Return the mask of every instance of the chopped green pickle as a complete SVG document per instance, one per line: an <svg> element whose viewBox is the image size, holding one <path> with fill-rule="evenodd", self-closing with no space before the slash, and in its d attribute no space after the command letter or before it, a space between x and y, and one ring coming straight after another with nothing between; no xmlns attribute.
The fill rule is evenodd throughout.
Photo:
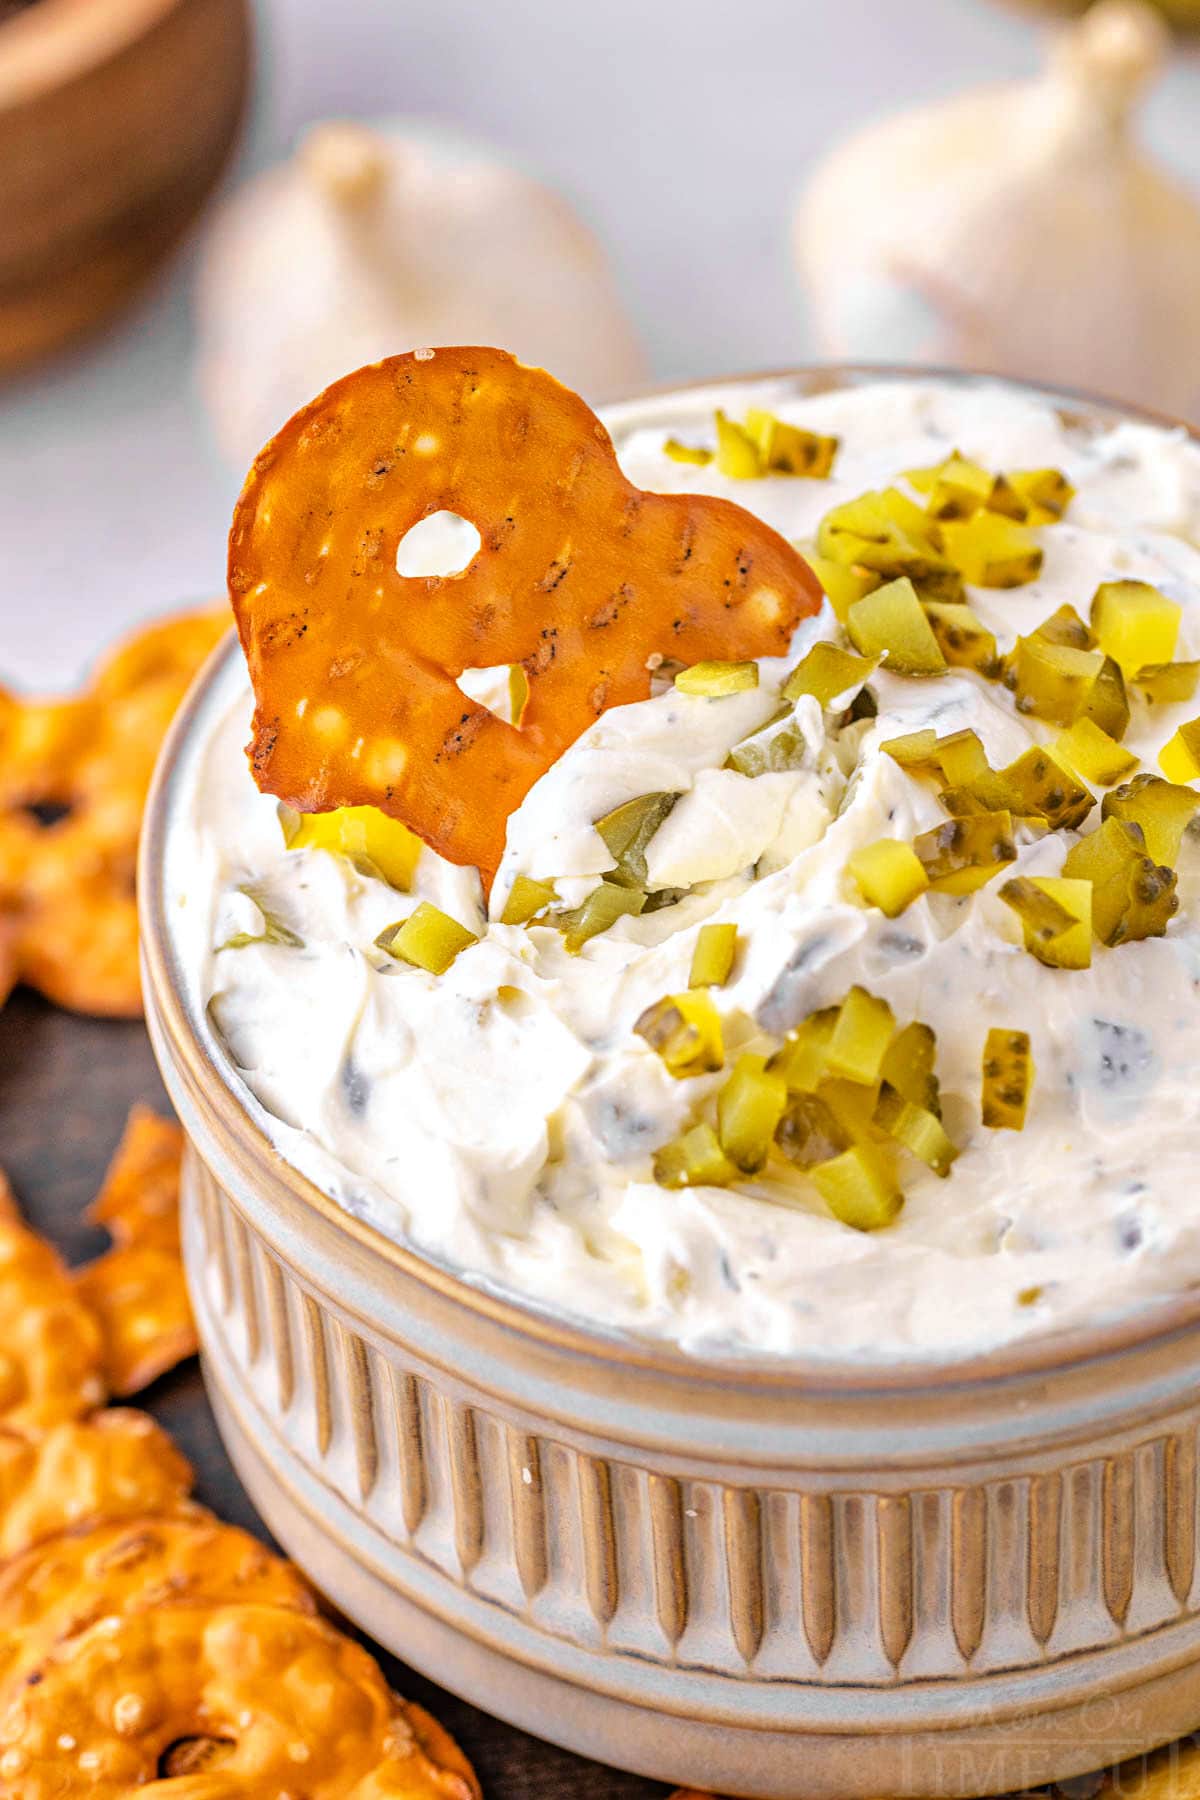
<svg viewBox="0 0 1200 1800"><path fill-rule="evenodd" d="M398 959L437 975L444 974L463 950L479 941L473 933L431 903L422 901L405 920L385 928L375 940L376 945Z"/></svg>
<svg viewBox="0 0 1200 1800"><path fill-rule="evenodd" d="M240 891L253 901L258 908L263 920L263 930L259 933L244 931L235 933L217 947L218 952L245 948L257 944L265 944L281 947L304 948L304 940L289 927L272 911L267 908L257 890L250 886L243 886Z"/></svg>
<svg viewBox="0 0 1200 1800"><path fill-rule="evenodd" d="M856 984L850 989L842 1003L825 1054L825 1065L830 1076L842 1076L855 1083L871 1084L878 1081L884 1054L895 1032L895 1019L889 1004Z"/></svg>
<svg viewBox="0 0 1200 1800"><path fill-rule="evenodd" d="M929 1026L919 1021L913 1021L901 1029L892 1040L885 1053L881 1067L882 1080L915 1105L939 1117L941 1113L939 1085L935 1071L936 1055L936 1035Z"/></svg>
<svg viewBox="0 0 1200 1800"><path fill-rule="evenodd" d="M372 806L348 807L322 813L301 814L282 804L277 810L286 846L293 850L316 848L345 856L366 873L379 876L398 891L408 892L422 848L422 841L402 823Z"/></svg>
<svg viewBox="0 0 1200 1800"><path fill-rule="evenodd" d="M723 986L731 973L737 949L738 930L735 923L711 923L702 926L698 934L690 966L689 987L694 989L712 986Z"/></svg>
<svg viewBox="0 0 1200 1800"><path fill-rule="evenodd" d="M578 954L586 943L607 930L624 916L640 916L647 903L647 896L643 889L605 878L585 899L580 906L551 915L547 922L563 933L565 949L571 954Z"/></svg>
<svg viewBox="0 0 1200 1800"><path fill-rule="evenodd" d="M507 925L520 925L528 923L545 911L557 899L553 882L539 881L519 873L514 879L501 914L500 923Z"/></svg>
<svg viewBox="0 0 1200 1800"><path fill-rule="evenodd" d="M723 1037L720 1016L706 989L698 989L660 999L642 1012L633 1028L660 1057L671 1075L678 1079L720 1070L724 1063Z"/></svg>
<svg viewBox="0 0 1200 1800"><path fill-rule="evenodd" d="M1022 922L1025 949L1048 967L1072 970L1087 968L1091 962L1093 889L1090 879L1016 877L1005 883L998 897L1015 911Z"/></svg>
<svg viewBox="0 0 1200 1800"><path fill-rule="evenodd" d="M847 622L847 631L856 648L863 656L883 661L889 671L916 676L943 674L946 669L946 662L911 579L902 577L887 583L850 607Z"/></svg>
<svg viewBox="0 0 1200 1800"><path fill-rule="evenodd" d="M885 1081L882 1086L873 1114L873 1121L877 1127L923 1161L938 1175L946 1178L959 1151L947 1134L939 1118L933 1111L913 1102Z"/></svg>
<svg viewBox="0 0 1200 1800"><path fill-rule="evenodd" d="M1061 726L1069 726L1086 711L1088 701L1103 667L1104 657L1098 649L1083 649L1051 640L1036 632L1024 637L1019 637L1008 661L1008 676L1013 688L1017 710Z"/></svg>
<svg viewBox="0 0 1200 1800"><path fill-rule="evenodd" d="M811 752L789 706L765 727L733 747L726 758L725 767L753 779L764 774L802 768ZM788 719L788 723L780 725L780 719Z"/></svg>
<svg viewBox="0 0 1200 1800"><path fill-rule="evenodd" d="M840 1007L827 1007L811 1014L788 1033L781 1048L769 1059L768 1068L782 1074L790 1092L814 1093L826 1073L826 1053L840 1014Z"/></svg>
<svg viewBox="0 0 1200 1800"><path fill-rule="evenodd" d="M952 562L942 552L936 523L928 518L920 507L896 488L870 492L830 510L819 523L817 538L818 556L857 570L870 571L886 579L906 577L919 584L925 597L949 600L962 599L962 579Z"/></svg>
<svg viewBox="0 0 1200 1800"><path fill-rule="evenodd" d="M1116 740L1122 739L1128 727L1131 715L1124 678L1119 667L1111 656L1105 658L1084 709L1084 713Z"/></svg>
<svg viewBox="0 0 1200 1800"><path fill-rule="evenodd" d="M996 478L979 465L955 453L934 469L920 472L931 477L928 487L918 489L927 493L926 510L929 516L939 521L968 519L987 506L996 486Z"/></svg>
<svg viewBox="0 0 1200 1800"><path fill-rule="evenodd" d="M1180 784L1190 782L1200 777L1200 717L1181 725L1159 754L1158 760L1159 766L1170 782Z"/></svg>
<svg viewBox="0 0 1200 1800"><path fill-rule="evenodd" d="M987 629L968 605L935 601L925 601L924 611L946 663L951 666L971 668L988 678L994 678L998 674L1000 666L995 635Z"/></svg>
<svg viewBox="0 0 1200 1800"><path fill-rule="evenodd" d="M1168 922L1178 908L1175 873L1169 866L1155 864L1146 853L1145 839L1140 825L1109 815L1095 831L1080 839L1068 852L1063 865L1064 875L1092 883L1091 926L1099 940L1110 946L1165 934Z"/></svg>
<svg viewBox="0 0 1200 1800"><path fill-rule="evenodd" d="M763 1167L788 1099L786 1082L779 1073L767 1069L765 1056L744 1052L738 1058L717 1097L717 1130L720 1143L726 1155L744 1173L755 1173Z"/></svg>
<svg viewBox="0 0 1200 1800"><path fill-rule="evenodd" d="M723 411L719 410L715 414L717 436L716 465L721 474L734 479L756 479L764 473L760 451L754 439L744 427L729 419Z"/></svg>
<svg viewBox="0 0 1200 1800"><path fill-rule="evenodd" d="M1002 780L1007 783L1011 794L1010 811L1024 817L1042 816L1051 829L1078 829L1096 803L1091 791L1045 747L1033 746L1000 772Z"/></svg>
<svg viewBox="0 0 1200 1800"><path fill-rule="evenodd" d="M676 689L687 694L709 697L721 697L757 688L759 681L758 665L754 662L733 662L705 661L679 671L674 682Z"/></svg>
<svg viewBox="0 0 1200 1800"><path fill-rule="evenodd" d="M930 886L934 891L959 896L973 892L987 883L1007 864L1016 859L1012 818L1008 810L982 812L952 819L917 836L913 842L913 848L925 871Z"/></svg>
<svg viewBox="0 0 1200 1800"><path fill-rule="evenodd" d="M677 1189L694 1186L724 1186L736 1179L738 1171L726 1156L711 1125L701 1122L659 1149L653 1157L653 1173L655 1181L664 1188Z"/></svg>
<svg viewBox="0 0 1200 1800"><path fill-rule="evenodd" d="M1184 832L1200 807L1200 794L1193 788L1173 784L1147 771L1106 795L1102 805L1102 818L1114 817L1139 826L1142 833L1146 852L1155 863L1173 865L1178 861Z"/></svg>
<svg viewBox="0 0 1200 1800"><path fill-rule="evenodd" d="M979 511L963 522L948 521L940 527L942 544L946 555L968 584L990 588L1010 588L1026 584L1036 579L1042 568L1043 550L1025 525L993 512Z"/></svg>
<svg viewBox="0 0 1200 1800"><path fill-rule="evenodd" d="M775 1142L781 1154L796 1167L806 1169L829 1161L851 1146L852 1139L823 1099L818 1094L801 1091L790 1095L775 1132Z"/></svg>
<svg viewBox="0 0 1200 1800"><path fill-rule="evenodd" d="M1054 747L1055 755L1087 780L1101 786L1113 786L1137 768L1138 758L1126 750L1090 718L1081 717L1057 737Z"/></svg>
<svg viewBox="0 0 1200 1800"><path fill-rule="evenodd" d="M939 740L936 731L931 728L923 728L917 731L884 741L879 747L903 767L913 772L934 774L941 772L938 756Z"/></svg>
<svg viewBox="0 0 1200 1800"><path fill-rule="evenodd" d="M805 695L812 695L824 708L854 687L861 685L874 671L877 661L856 655L826 641L815 643L786 679L781 691L783 700L793 703Z"/></svg>
<svg viewBox="0 0 1200 1800"><path fill-rule="evenodd" d="M844 624L851 605L881 584L882 578L877 572L844 564L826 557L807 554L805 558L821 585L837 618Z"/></svg>
<svg viewBox="0 0 1200 1800"><path fill-rule="evenodd" d="M704 466L714 461L714 452L710 449L699 446L688 445L673 437L668 437L663 443L663 453L671 460L681 464Z"/></svg>
<svg viewBox="0 0 1200 1800"><path fill-rule="evenodd" d="M895 918L928 888L929 880L924 867L911 845L894 839L882 839L853 851L847 859L846 868L868 904L878 907L887 917Z"/></svg>
<svg viewBox="0 0 1200 1800"><path fill-rule="evenodd" d="M679 793L657 792L637 797L618 806L594 822L594 826L617 865L610 879L621 885L643 885L647 879L646 848L679 799Z"/></svg>
<svg viewBox="0 0 1200 1800"><path fill-rule="evenodd" d="M988 1032L983 1051L981 1113L984 1126L993 1129L1023 1130L1034 1074L1029 1033L1003 1028L993 1028Z"/></svg>
<svg viewBox="0 0 1200 1800"><path fill-rule="evenodd" d="M1063 603L1037 627L1031 635L1047 642L1082 650L1094 650L1098 647L1094 634L1073 606Z"/></svg>
<svg viewBox="0 0 1200 1800"><path fill-rule="evenodd" d="M1176 661L1142 667L1132 678L1133 684L1150 704L1174 704L1187 702L1195 696L1200 680L1200 661Z"/></svg>
<svg viewBox="0 0 1200 1800"><path fill-rule="evenodd" d="M762 466L766 472L809 478L827 478L831 473L840 443L838 437L824 436L782 421L768 411L752 408L746 413L745 430L758 447Z"/></svg>
<svg viewBox="0 0 1200 1800"><path fill-rule="evenodd" d="M1134 580L1119 580L1103 583L1098 587L1091 603L1090 615L1092 627L1103 650L1114 659L1126 675L1132 676L1147 665L1169 663L1174 655L1183 608L1148 583Z"/></svg>
<svg viewBox="0 0 1200 1800"><path fill-rule="evenodd" d="M893 1222L902 1207L903 1196L884 1157L867 1144L855 1144L831 1160L811 1167L808 1174L832 1213L842 1224L864 1231L882 1228Z"/></svg>
<svg viewBox="0 0 1200 1800"><path fill-rule="evenodd" d="M1024 506L1026 521L1031 527L1052 524L1060 520L1076 492L1068 479L1058 470L1048 468L1039 470L1009 471L1007 481Z"/></svg>
<svg viewBox="0 0 1200 1800"><path fill-rule="evenodd" d="M989 802L998 810L1004 810L1002 779L991 768L984 745L975 730L966 728L937 739L937 762L942 775L951 787L967 789L983 802Z"/></svg>

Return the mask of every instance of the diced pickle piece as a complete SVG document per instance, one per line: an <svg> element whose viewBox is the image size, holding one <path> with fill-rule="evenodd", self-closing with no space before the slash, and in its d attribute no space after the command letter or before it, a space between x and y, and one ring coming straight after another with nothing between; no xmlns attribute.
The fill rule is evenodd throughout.
<svg viewBox="0 0 1200 1800"><path fill-rule="evenodd" d="M1082 969L1090 966L1092 930L1092 885L1089 878L1017 878L1005 883L998 896L1016 912L1022 923L1025 949L1048 967L1066 969Z"/></svg>
<svg viewBox="0 0 1200 1800"><path fill-rule="evenodd" d="M936 732L931 728L925 728L883 742L879 748L910 772L933 774L941 773L938 757L939 740Z"/></svg>
<svg viewBox="0 0 1200 1800"><path fill-rule="evenodd" d="M710 449L700 446L688 445L671 436L664 441L663 452L669 459L681 464L704 466L712 462L714 458L714 452Z"/></svg>
<svg viewBox="0 0 1200 1800"><path fill-rule="evenodd" d="M1106 795L1102 805L1102 818L1114 817L1139 826L1142 833L1146 852L1155 863L1174 865L1178 860L1184 832L1200 807L1200 794L1193 788L1173 784L1146 771Z"/></svg>
<svg viewBox="0 0 1200 1800"><path fill-rule="evenodd" d="M883 660L888 671L917 676L945 673L946 662L911 580L906 576L890 582L851 606L847 621L847 629L852 642L864 656Z"/></svg>
<svg viewBox="0 0 1200 1800"><path fill-rule="evenodd" d="M711 923L702 926L698 934L690 966L689 988L698 988L724 985L731 973L736 953L738 933L736 923Z"/></svg>
<svg viewBox="0 0 1200 1800"><path fill-rule="evenodd" d="M981 801L990 801L995 809L1004 810L1003 785L1000 777L991 769L984 746L976 731L968 727L937 739L937 762L942 775L951 787L969 790Z"/></svg>
<svg viewBox="0 0 1200 1800"><path fill-rule="evenodd" d="M1011 792L1010 810L1026 817L1041 815L1052 829L1076 829L1084 821L1096 802L1090 790L1045 747L1033 746L999 773Z"/></svg>
<svg viewBox="0 0 1200 1800"><path fill-rule="evenodd" d="M1132 677L1133 683L1151 704L1175 704L1192 700L1200 683L1200 661L1179 661L1145 666Z"/></svg>
<svg viewBox="0 0 1200 1800"><path fill-rule="evenodd" d="M679 794L671 792L655 792L635 798L618 806L593 823L617 865L612 879L622 885L641 885L647 880L646 849L655 834L678 800Z"/></svg>
<svg viewBox="0 0 1200 1800"><path fill-rule="evenodd" d="M1111 657L1106 656L1084 707L1084 716L1089 717L1115 740L1122 740L1130 720L1130 709L1124 680L1119 667Z"/></svg>
<svg viewBox="0 0 1200 1800"><path fill-rule="evenodd" d="M758 447L762 464L766 472L811 478L827 478L831 473L840 442L837 437L824 436L782 421L768 411L752 408L746 414L745 430Z"/></svg>
<svg viewBox="0 0 1200 1800"><path fill-rule="evenodd" d="M919 1021L913 1021L899 1031L888 1046L881 1067L881 1078L912 1103L940 1117L941 1111L938 1080L935 1072L936 1050L936 1035L929 1026Z"/></svg>
<svg viewBox="0 0 1200 1800"><path fill-rule="evenodd" d="M968 584L990 588L1010 588L1026 584L1036 579L1042 568L1043 551L1030 531L1022 524L989 511L981 511L963 522L948 522L940 528L944 552Z"/></svg>
<svg viewBox="0 0 1200 1800"><path fill-rule="evenodd" d="M655 1181L664 1188L675 1189L696 1186L724 1186L736 1179L738 1171L725 1155L713 1127L706 1123L699 1123L659 1149L653 1157L653 1173Z"/></svg>
<svg viewBox="0 0 1200 1800"><path fill-rule="evenodd" d="M505 925L520 925L528 923L549 907L557 897L553 882L539 881L519 873L514 879L502 912L500 922Z"/></svg>
<svg viewBox="0 0 1200 1800"><path fill-rule="evenodd" d="M814 1093L826 1073L826 1053L839 1017L840 1007L828 1007L811 1014L789 1033L782 1046L769 1060L768 1067L782 1074L790 1092Z"/></svg>
<svg viewBox="0 0 1200 1800"><path fill-rule="evenodd" d="M779 716L790 722L781 726L778 719L733 747L726 758L725 766L752 779L767 773L798 769L804 766L810 754L809 747L790 709L786 707Z"/></svg>
<svg viewBox="0 0 1200 1800"><path fill-rule="evenodd" d="M764 473L763 461L755 440L743 426L729 419L723 411L717 410L715 417L717 436L716 465L721 473L734 479L755 479Z"/></svg>
<svg viewBox="0 0 1200 1800"><path fill-rule="evenodd" d="M1098 828L1073 846L1064 860L1064 875L1092 883L1091 924L1096 936L1108 946L1164 934L1169 920L1177 910L1176 877L1171 867L1156 865L1146 853L1143 833L1138 825L1109 815Z"/></svg>
<svg viewBox="0 0 1200 1800"><path fill-rule="evenodd" d="M898 916L928 887L928 878L924 867L910 845L895 839L880 839L851 853L846 862L847 872L857 884L867 903L878 908L891 918Z"/></svg>
<svg viewBox="0 0 1200 1800"><path fill-rule="evenodd" d="M1097 642L1091 630L1073 606L1064 603L1044 620L1031 635L1051 643L1083 650L1093 650L1097 648Z"/></svg>
<svg viewBox="0 0 1200 1800"><path fill-rule="evenodd" d="M587 896L580 906L551 915L547 922L563 933L565 949L572 955L579 953L585 943L606 931L623 916L639 916L646 906L647 896L642 889L605 879Z"/></svg>
<svg viewBox="0 0 1200 1800"><path fill-rule="evenodd" d="M724 1152L741 1171L754 1174L764 1166L774 1135L787 1103L787 1086L781 1074L767 1069L765 1056L744 1052L738 1059L717 1097L718 1136Z"/></svg>
<svg viewBox="0 0 1200 1800"><path fill-rule="evenodd" d="M807 1092L799 1092L791 1095L776 1130L775 1141L782 1155L797 1168L808 1169L817 1164L828 1162L850 1146L852 1139L820 1096Z"/></svg>
<svg viewBox="0 0 1200 1800"><path fill-rule="evenodd" d="M825 641L814 644L787 678L781 691L783 700L794 703L804 695L814 696L822 707L827 707L850 689L860 685L873 673L877 662L853 654Z"/></svg>
<svg viewBox="0 0 1200 1800"><path fill-rule="evenodd" d="M856 1083L872 1084L878 1081L883 1058L895 1031L895 1019L889 1004L856 984L848 992L839 1009L836 1023L825 1052L825 1066L830 1075L843 1077Z"/></svg>
<svg viewBox="0 0 1200 1800"><path fill-rule="evenodd" d="M1190 782L1200 777L1200 717L1181 725L1159 754L1158 763L1168 780L1178 784Z"/></svg>
<svg viewBox="0 0 1200 1800"><path fill-rule="evenodd" d="M1090 615L1092 627L1101 646L1117 663L1126 675L1131 676L1147 665L1169 663L1175 651L1183 609L1149 583L1133 580L1119 580L1103 583L1098 587L1091 603Z"/></svg>
<svg viewBox="0 0 1200 1800"><path fill-rule="evenodd" d="M868 570L888 579L906 576L920 583L926 596L954 600L961 597L961 577L942 551L936 536L938 527L906 496L894 488L864 494L829 511L818 527L817 548L820 557L857 569Z"/></svg>
<svg viewBox="0 0 1200 1800"><path fill-rule="evenodd" d="M1057 737L1054 747L1056 756L1090 782L1103 786L1110 786L1120 781L1137 767L1138 757L1126 750L1089 718L1082 717Z"/></svg>
<svg viewBox="0 0 1200 1800"><path fill-rule="evenodd" d="M881 1089L873 1115L875 1125L928 1165L935 1173L944 1178L948 1176L958 1151L935 1113L908 1099L886 1081Z"/></svg>
<svg viewBox="0 0 1200 1800"><path fill-rule="evenodd" d="M674 682L676 689L687 694L709 697L721 697L757 688L759 681L759 670L756 662L730 662L708 661L694 664L679 671Z"/></svg>
<svg viewBox="0 0 1200 1800"><path fill-rule="evenodd" d="M870 1146L859 1143L852 1146L830 1161L816 1165L808 1173L833 1215L843 1224L864 1231L882 1228L894 1221L903 1204L903 1196L884 1157Z"/></svg>
<svg viewBox="0 0 1200 1800"><path fill-rule="evenodd" d="M1076 491L1060 470L1048 469L1009 471L1007 481L1025 507L1027 523L1032 526L1051 524L1060 520Z"/></svg>
<svg viewBox="0 0 1200 1800"><path fill-rule="evenodd" d="M936 891L953 895L966 895L985 885L1007 864L1017 859L1012 820L1009 811L989 811L951 819L914 838L913 849L924 867L930 887Z"/></svg>
<svg viewBox="0 0 1200 1800"><path fill-rule="evenodd" d="M1019 637L1008 662L1008 671L1018 710L1062 726L1069 725L1085 712L1088 700L1103 667L1104 658L1100 650L1086 650L1053 641L1036 632L1026 637Z"/></svg>
<svg viewBox="0 0 1200 1800"><path fill-rule="evenodd" d="M277 810L287 847L294 850L316 848L345 856L366 873L377 875L399 891L408 892L422 848L422 841L402 823L372 806L347 807L323 813L301 814L282 804Z"/></svg>
<svg viewBox="0 0 1200 1800"><path fill-rule="evenodd" d="M820 583L837 618L844 624L851 605L881 584L882 576L875 571L844 564L826 557L807 554L805 558Z"/></svg>
<svg viewBox="0 0 1200 1800"><path fill-rule="evenodd" d="M720 1016L706 989L699 989L661 999L643 1011L633 1028L659 1055L671 1075L678 1079L720 1070L725 1062Z"/></svg>
<svg viewBox="0 0 1200 1800"><path fill-rule="evenodd" d="M217 947L217 951L236 950L258 944L265 944L281 947L304 948L304 940L280 919L278 915L266 905L262 891L255 884L244 884L237 890L244 894L256 904L263 921L263 930L258 933L243 930L233 934Z"/></svg>
<svg viewBox="0 0 1200 1800"><path fill-rule="evenodd" d="M987 1034L982 1058L982 1122L987 1128L1020 1130L1024 1126L1029 1098L1034 1078L1034 1069L1029 1033L993 1027Z"/></svg>
<svg viewBox="0 0 1200 1800"><path fill-rule="evenodd" d="M872 1119L879 1090L879 1081L862 1082L845 1077L826 1076L817 1087L817 1096L822 1099L851 1142L874 1141L879 1135L873 1127Z"/></svg>
<svg viewBox="0 0 1200 1800"><path fill-rule="evenodd" d="M406 919L384 929L375 940L376 945L398 959L437 975L444 974L463 950L479 941L475 934L431 903L422 901Z"/></svg>
<svg viewBox="0 0 1200 1800"><path fill-rule="evenodd" d="M933 479L927 491L926 512L939 521L968 519L987 505L995 486L995 479L987 470L955 453L932 471Z"/></svg>
<svg viewBox="0 0 1200 1800"><path fill-rule="evenodd" d="M989 678L996 677L1000 667L995 635L987 629L968 605L926 601L924 607L925 613L946 663L952 666L970 668Z"/></svg>

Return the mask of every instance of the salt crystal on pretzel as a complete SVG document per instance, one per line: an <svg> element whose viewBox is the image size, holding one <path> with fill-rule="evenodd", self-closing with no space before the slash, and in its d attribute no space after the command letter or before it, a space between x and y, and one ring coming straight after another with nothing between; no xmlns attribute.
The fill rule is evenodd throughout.
<svg viewBox="0 0 1200 1800"><path fill-rule="evenodd" d="M786 653L798 621L821 606L821 588L801 556L774 530L730 501L710 496L644 493L623 476L608 434L584 402L545 373L494 349L450 348L393 357L347 376L297 413L258 456L235 509L229 547L229 588L257 699L249 755L256 783L301 813L368 804L398 818L451 862L478 866L489 883L503 850L506 822L535 781L604 710L649 696L652 660L754 659ZM399 545L413 524L439 511L451 511L477 527L481 546L465 570L445 577L402 577L395 568ZM465 670L520 664L529 686L519 726L468 699L456 683Z"/></svg>
<svg viewBox="0 0 1200 1800"><path fill-rule="evenodd" d="M50 1653L0 1718L0 1768L19 1781L20 1800L48 1800L76 1790L83 1757L89 1800L120 1800L158 1777L203 1779L203 1791L267 1800L298 1793L315 1800L478 1800L479 1787L465 1759L444 1733L428 1733L426 1716L395 1699L368 1653L321 1621L274 1606L248 1604L209 1608L169 1605L121 1618L105 1619Z"/></svg>

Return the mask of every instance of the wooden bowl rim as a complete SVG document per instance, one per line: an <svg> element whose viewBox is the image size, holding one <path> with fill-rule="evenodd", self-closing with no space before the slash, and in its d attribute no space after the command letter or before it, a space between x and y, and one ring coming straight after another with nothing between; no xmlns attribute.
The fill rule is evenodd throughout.
<svg viewBox="0 0 1200 1800"><path fill-rule="evenodd" d="M0 24L0 110L27 105L60 88L115 57L173 13L197 2L194 0L64 0L36 0L29 8Z"/></svg>

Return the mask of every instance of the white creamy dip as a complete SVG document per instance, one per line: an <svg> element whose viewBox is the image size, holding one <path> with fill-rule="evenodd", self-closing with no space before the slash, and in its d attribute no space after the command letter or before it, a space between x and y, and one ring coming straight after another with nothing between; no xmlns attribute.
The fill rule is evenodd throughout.
<svg viewBox="0 0 1200 1800"><path fill-rule="evenodd" d="M712 700L672 690L604 714L536 785L513 818L491 908L495 920L516 873L555 882L561 904L578 905L614 861L592 823L621 802L654 791L682 795L647 850L648 887L688 889L679 902L618 923L571 956L554 928L487 923L476 876L423 851L409 895L323 850L285 850L274 801L254 788L243 753L252 705L240 663L224 689L224 714L191 772L168 872L189 979L281 1153L349 1208L464 1274L604 1328L669 1338L694 1351L866 1358L961 1355L1057 1327L1104 1319L1200 1280L1200 845L1186 838L1179 865L1180 908L1165 937L1094 951L1089 970L1050 970L1023 949L1020 923L991 885L962 900L927 894L893 920L863 905L844 870L850 852L881 837L909 838L945 819L935 794L879 750L881 741L923 727L976 730L997 767L1058 730L1017 714L1005 688L958 669L936 679L871 678L879 716L843 730L809 697L796 710L809 749L803 768L750 778L722 768L730 748L778 712L780 682L813 638L838 636L829 608L800 627L791 657L761 664L758 689ZM664 458L662 430L638 430L617 445L627 474L644 488L726 494L805 547L828 508L959 449L991 468L1060 467L1078 489L1064 522L1037 532L1046 554L1040 579L1014 590L969 590L969 601L1005 648L1066 601L1084 615L1101 580L1143 578L1186 607L1177 657L1200 656L1200 451L1182 436L1129 423L1092 438L1065 429L1050 406L1000 387L913 382L870 385L806 400L741 396L842 441L832 478L736 481ZM947 1180L906 1157L903 1210L890 1228L866 1234L837 1223L812 1185L782 1162L732 1188L667 1191L652 1180L651 1153L700 1114L722 1075L676 1080L632 1026L647 1005L686 988L698 928L706 921L736 922L741 949L731 982L714 991L728 1052L775 1049L787 1028L858 983L936 1031L945 1127L962 1151ZM979 1114L981 1046L992 1025L1028 1030L1037 1072L1024 1131L985 1130ZM427 898L481 936L438 978L389 957L373 940ZM1156 750L1200 704L1151 708L1133 693L1128 745L1154 770ZM1057 875L1072 833L1023 842L1010 873ZM264 919L246 884L301 942L216 949L236 933L261 934ZM712 441L698 411L684 436Z"/></svg>

